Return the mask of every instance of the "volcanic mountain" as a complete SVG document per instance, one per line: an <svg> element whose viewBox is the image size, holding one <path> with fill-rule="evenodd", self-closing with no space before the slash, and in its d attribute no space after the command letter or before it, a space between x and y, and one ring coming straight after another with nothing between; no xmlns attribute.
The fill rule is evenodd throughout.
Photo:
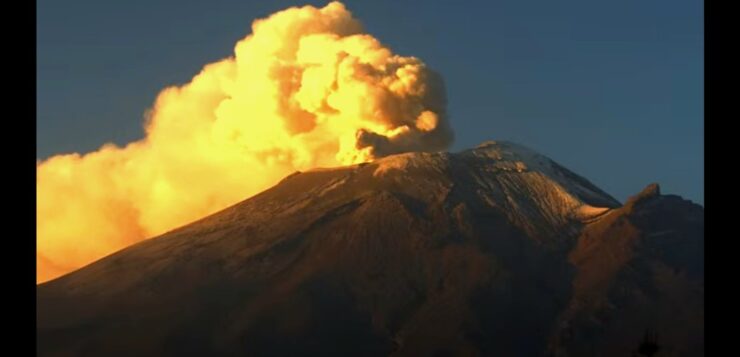
<svg viewBox="0 0 740 357"><path fill-rule="evenodd" d="M704 334L703 207L674 195L663 195L655 183L622 204L581 177L544 156L511 142L487 142L476 148L458 153L405 153L354 166L295 173L268 190L206 218L122 250L74 272L37 286L37 331L39 356L629 356L638 354L645 331L657 332L658 356L703 356Z"/></svg>

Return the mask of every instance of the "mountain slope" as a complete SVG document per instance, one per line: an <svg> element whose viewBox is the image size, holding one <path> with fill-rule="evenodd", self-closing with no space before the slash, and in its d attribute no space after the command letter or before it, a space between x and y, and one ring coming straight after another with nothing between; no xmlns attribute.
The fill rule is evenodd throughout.
<svg viewBox="0 0 740 357"><path fill-rule="evenodd" d="M270 356L301 355L595 355L624 355L634 350L647 327L666 331L666 350L677 355L693 355L703 344L703 251L703 208L674 196L660 196L656 186L623 205L585 180L542 155L510 142L490 142L461 153L407 153L356 166L296 173L265 192L197 222L130 247L37 288L39 355L141 355L241 355Z"/></svg>

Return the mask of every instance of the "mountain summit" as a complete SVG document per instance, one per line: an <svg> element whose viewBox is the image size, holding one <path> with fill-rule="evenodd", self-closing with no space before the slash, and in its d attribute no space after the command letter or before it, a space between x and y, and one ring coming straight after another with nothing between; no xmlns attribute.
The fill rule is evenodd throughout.
<svg viewBox="0 0 740 357"><path fill-rule="evenodd" d="M44 356L334 356L629 356L636 352L646 331L656 331L661 356L703 356L703 208L679 197L661 194L658 185L651 185L623 205L585 179L540 154L517 144L497 141L458 153L405 153L354 166L295 173L268 190L224 210L166 234L133 245L74 272L37 287L38 354Z"/></svg>

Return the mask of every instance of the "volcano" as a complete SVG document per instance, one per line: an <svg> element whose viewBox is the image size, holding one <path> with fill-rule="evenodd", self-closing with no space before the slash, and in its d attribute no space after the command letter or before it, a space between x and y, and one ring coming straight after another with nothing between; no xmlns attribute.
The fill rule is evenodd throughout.
<svg viewBox="0 0 740 357"><path fill-rule="evenodd" d="M651 184L623 204L589 182L550 159L520 145L508 142L489 142L459 153L404 153L353 166L294 173L266 191L191 224L121 250L83 268L37 287L37 347L40 356L632 356L642 352L646 333L654 337L659 356L699 356L704 354L704 208L680 197L661 194L658 184Z"/></svg>

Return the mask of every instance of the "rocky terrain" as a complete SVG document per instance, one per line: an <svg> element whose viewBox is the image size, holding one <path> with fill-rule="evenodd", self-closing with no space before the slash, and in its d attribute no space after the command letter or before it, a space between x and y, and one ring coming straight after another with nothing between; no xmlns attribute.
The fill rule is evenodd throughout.
<svg viewBox="0 0 740 357"><path fill-rule="evenodd" d="M476 148L458 153L405 153L354 166L294 173L272 188L209 217L119 251L84 268L37 287L37 331L40 356L632 356L647 330L658 332L659 356L702 356L704 343L704 213L702 207L675 195L663 195L655 183L622 204L586 180L536 152L510 142L487 142Z"/></svg>

